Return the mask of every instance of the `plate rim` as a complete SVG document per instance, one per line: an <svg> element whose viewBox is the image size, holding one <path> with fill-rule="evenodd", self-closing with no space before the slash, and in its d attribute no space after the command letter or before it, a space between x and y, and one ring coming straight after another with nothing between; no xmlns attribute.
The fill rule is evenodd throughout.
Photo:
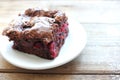
<svg viewBox="0 0 120 80"><path fill-rule="evenodd" d="M9 58L8 60L5 55L4 56L2 50L0 50L0 53L5 60L11 64L17 67L30 70L42 70L49 69L61 66L71 61L77 57L79 55L80 55L81 52L84 48L87 42L87 34L85 30L82 25L76 22L75 23L79 25L80 29L81 27L84 33L84 39L85 37L84 41L85 39L84 43L79 51L79 53L77 53L77 55L64 62L60 63L56 65L52 65L48 67L48 66L43 68L37 67L38 68L28 67L22 66L14 63L10 61L9 62ZM0 37L3 37L2 34ZM69 35L68 34L68 36L69 36ZM65 41L65 43L66 43L66 42ZM58 56L59 58L59 55ZM54 58L54 60L55 60L55 59Z"/></svg>

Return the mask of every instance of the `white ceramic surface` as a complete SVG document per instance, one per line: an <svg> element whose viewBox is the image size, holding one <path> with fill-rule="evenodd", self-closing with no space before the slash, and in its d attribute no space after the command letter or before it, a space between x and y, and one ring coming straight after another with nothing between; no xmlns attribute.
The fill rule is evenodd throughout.
<svg viewBox="0 0 120 80"><path fill-rule="evenodd" d="M16 50L12 49L13 42L9 42L7 37L5 37L1 36L0 39L0 48L1 54L6 61L7 59L7 61L15 66L26 69L37 70L48 69L60 66L64 64L69 62L78 56L81 52L85 46L86 42L86 33L84 29L81 24L74 21L70 20L68 21L69 23L69 34L66 40L65 39L65 43L62 48L58 56L58 57L53 60L47 60L33 55L27 54L24 53Z"/></svg>

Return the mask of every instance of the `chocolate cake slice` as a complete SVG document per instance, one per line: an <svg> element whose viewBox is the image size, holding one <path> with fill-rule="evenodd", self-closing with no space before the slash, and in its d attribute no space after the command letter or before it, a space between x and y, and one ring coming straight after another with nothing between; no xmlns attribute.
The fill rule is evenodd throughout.
<svg viewBox="0 0 120 80"><path fill-rule="evenodd" d="M60 51L60 50L64 43L69 31L68 26L67 18L65 14L65 13L62 12L58 10L47 10L36 8L30 8L26 10L25 11L25 12L21 14L18 15L17 18L16 18L10 22L9 26L3 31L3 35L5 35L9 37L9 40L14 42L13 47L14 49L30 54L36 55L43 58L49 59L53 59L57 57Z"/></svg>

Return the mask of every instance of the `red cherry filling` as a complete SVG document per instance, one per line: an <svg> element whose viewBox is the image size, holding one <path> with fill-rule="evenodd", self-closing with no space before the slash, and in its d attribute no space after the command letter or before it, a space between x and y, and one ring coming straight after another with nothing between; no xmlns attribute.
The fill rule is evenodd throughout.
<svg viewBox="0 0 120 80"><path fill-rule="evenodd" d="M66 23L62 25L62 28L63 32L67 33L68 31L68 23Z"/></svg>
<svg viewBox="0 0 120 80"><path fill-rule="evenodd" d="M43 49L43 44L39 41L37 42L35 42L33 46L35 48L39 49Z"/></svg>
<svg viewBox="0 0 120 80"><path fill-rule="evenodd" d="M60 28L58 31L59 38L64 39L67 35L66 34L68 31L68 24L66 23L64 23Z"/></svg>
<svg viewBox="0 0 120 80"><path fill-rule="evenodd" d="M49 47L51 54L52 59L53 58L57 57L57 53L56 46L55 42L51 42L49 45Z"/></svg>

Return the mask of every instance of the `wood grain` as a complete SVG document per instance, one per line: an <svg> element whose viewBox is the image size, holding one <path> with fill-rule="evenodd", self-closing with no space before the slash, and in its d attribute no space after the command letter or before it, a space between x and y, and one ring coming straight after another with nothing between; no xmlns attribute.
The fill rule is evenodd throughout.
<svg viewBox="0 0 120 80"><path fill-rule="evenodd" d="M12 4L9 4L9 1L6 1L2 0L0 3L1 13L0 11L1 19L0 17L0 22L4 23L8 23L11 19L12 18L16 16L14 15L16 15L22 11L30 7L37 7L39 6L44 7L57 9L64 10L66 12L67 12L72 15L77 19L75 20L79 20L79 22L84 23L120 23L120 9L119 11L120 5L120 1L116 0L112 1L101 1L103 0L97 1L99 0L93 1L85 1L87 0L83 1L76 0L73 2L72 0L68 0L64 1L64 0L59 1L53 0L55 1L50 0L52 1L43 0L39 1L40 0L28 0L30 1L26 0L16 0L12 1ZM5 19L6 21L2 20Z"/></svg>
<svg viewBox="0 0 120 80"><path fill-rule="evenodd" d="M100 80L119 80L120 78L120 27L120 1L116 0L94 0L90 1L86 0L70 0L62 1L64 0L59 1L53 0L47 1L49 0L1 0L0 3L0 10L1 8L0 15L0 34L1 34L4 28L7 27L8 23L19 13L27 8L31 7L35 7L39 6L43 7L47 7L55 9L59 9L64 11L70 16L75 17L73 18L81 24L82 24L85 29L87 33L87 45L78 57L72 61L66 64L59 67L47 70L37 70L35 71L31 70L27 70L16 67L5 61L1 55L0 56L0 80L51 80ZM4 45L2 44L0 44L0 45Z"/></svg>
<svg viewBox="0 0 120 80"><path fill-rule="evenodd" d="M19 74L17 73L13 74L3 73L1 74L0 75L0 80L22 80L20 79L25 80L92 80L90 79L95 80L100 80L98 79L103 80L119 80L120 78L120 76L118 75L46 75L42 74L44 75L40 74Z"/></svg>

